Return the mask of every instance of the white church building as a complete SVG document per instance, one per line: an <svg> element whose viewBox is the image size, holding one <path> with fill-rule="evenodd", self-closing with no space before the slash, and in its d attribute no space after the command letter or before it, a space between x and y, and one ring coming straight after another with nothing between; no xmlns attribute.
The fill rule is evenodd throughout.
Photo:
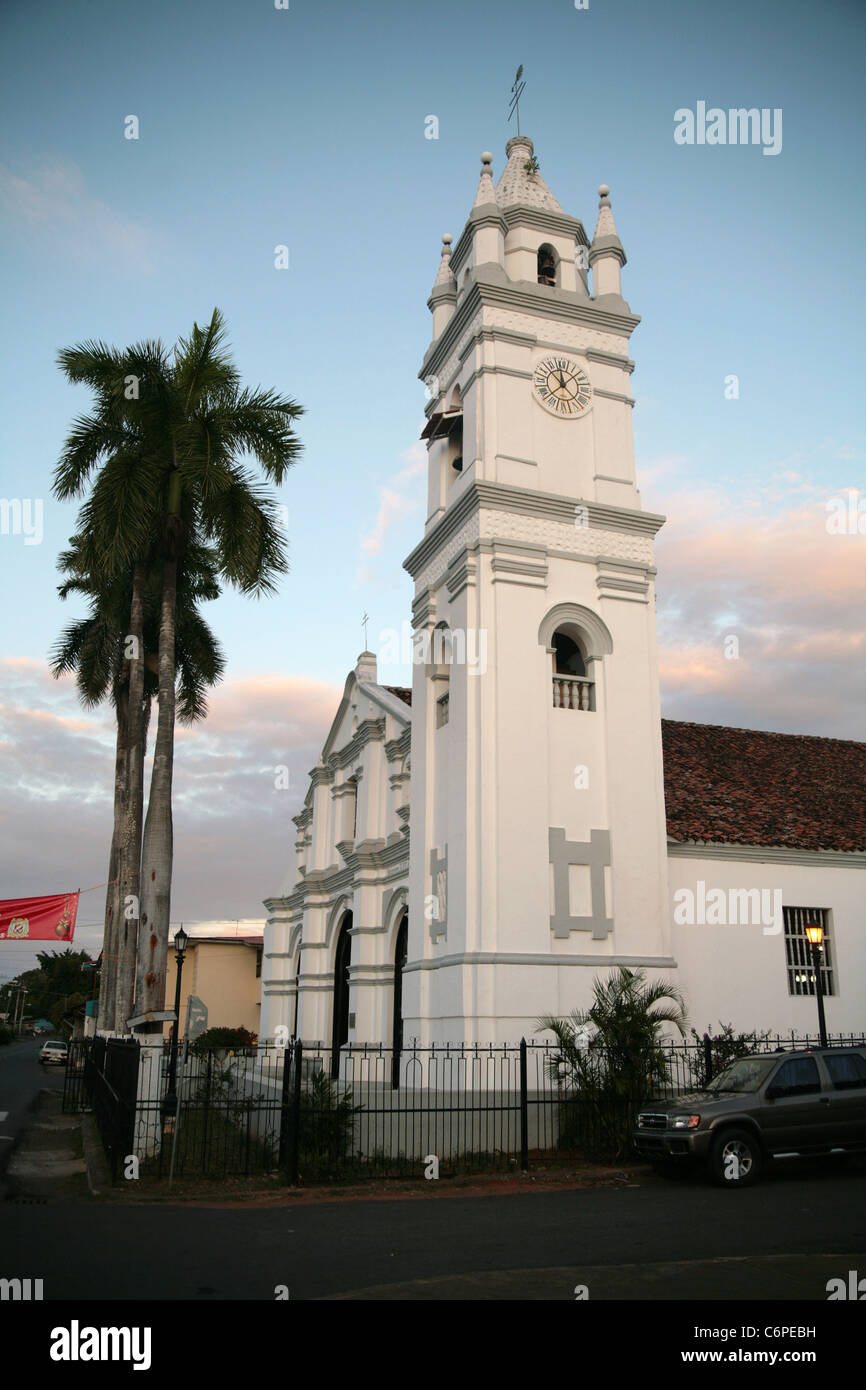
<svg viewBox="0 0 866 1390"><path fill-rule="evenodd" d="M563 210L538 171L529 138L517 136L497 183L485 152L475 204L456 243L446 236L430 299L433 334L418 375L428 384L428 503L424 534L404 563L415 585L412 690L379 684L376 654L363 652L350 676L299 816L292 863L279 869L281 895L267 898L260 1037L274 1038L278 1029L338 1053L347 1044L513 1043L534 1034L538 1017L589 1005L593 980L621 963L678 985L698 1032L730 1021L738 1028L816 1034L815 980L804 927L824 928L822 975L829 1032L862 1031L866 1009L866 744L661 720L656 636L654 538L665 519L643 509L635 475L629 340L639 320L621 294L624 254L604 185L592 241L580 221Z"/></svg>

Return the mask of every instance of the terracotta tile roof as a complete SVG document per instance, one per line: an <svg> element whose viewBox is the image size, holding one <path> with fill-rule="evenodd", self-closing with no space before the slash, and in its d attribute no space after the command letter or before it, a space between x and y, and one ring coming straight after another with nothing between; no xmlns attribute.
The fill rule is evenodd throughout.
<svg viewBox="0 0 866 1390"><path fill-rule="evenodd" d="M866 851L866 743L827 738L716 726L662 719L662 733L667 833L672 840L788 847L815 850ZM412 689L386 686L389 691L411 706Z"/></svg>
<svg viewBox="0 0 866 1390"><path fill-rule="evenodd" d="M411 688L384 686L382 688L393 694L402 700L406 704L411 706L412 700L412 692Z"/></svg>
<svg viewBox="0 0 866 1390"><path fill-rule="evenodd" d="M662 720L667 835L675 841L703 841L848 851L866 851L866 743L850 741Z"/></svg>

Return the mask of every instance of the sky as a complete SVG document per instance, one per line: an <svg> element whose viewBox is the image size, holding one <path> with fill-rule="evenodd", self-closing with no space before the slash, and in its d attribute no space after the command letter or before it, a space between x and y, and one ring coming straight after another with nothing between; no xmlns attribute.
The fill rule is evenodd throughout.
<svg viewBox="0 0 866 1390"><path fill-rule="evenodd" d="M77 504L52 499L52 475L69 426L91 403L87 389L67 385L55 363L59 348L95 338L119 346L153 336L170 344L220 306L243 381L274 388L302 404L302 456L277 494L287 510L291 570L275 596L255 602L227 592L205 614L226 650L228 669L203 726L177 732L173 922L257 917L283 882L305 784L364 640L363 613L373 650L409 617L412 589L401 563L422 535L426 493L421 362L430 339L429 296L444 232L458 238L475 197L482 150L492 150L494 178L503 168L509 91L518 63L525 66L520 129L533 138L543 177L566 211L594 228L599 183L606 183L627 257L622 292L641 321L631 340L636 460L644 507L668 516L656 544L662 714L697 721L863 740L866 543L861 319L864 296L863 80L866 10L859 0L732 0L728 3L621 0L480 0L419 5L341 0L154 0L132 7L101 0L5 0L0 18L2 292L0 498L22 503L22 526L4 511L0 551L0 898L83 888L76 945L98 948L111 829L113 730L111 709L83 710L71 681L51 678L46 659L61 629L83 611L57 597L56 555L74 529ZM676 114L699 106L773 111L781 147L676 143ZM28 946L15 943L0 962L0 980L30 965ZM410 683L409 667L379 667L384 683ZM275 247L288 247L288 269L276 268ZM289 786L275 788L274 767L285 765ZM827 525L844 503L846 527Z"/></svg>

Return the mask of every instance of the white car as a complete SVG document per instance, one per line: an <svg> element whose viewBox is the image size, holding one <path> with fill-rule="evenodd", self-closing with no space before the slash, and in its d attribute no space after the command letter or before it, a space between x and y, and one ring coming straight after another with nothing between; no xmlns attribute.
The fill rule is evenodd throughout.
<svg viewBox="0 0 866 1390"><path fill-rule="evenodd" d="M68 1056L67 1044L59 1040L50 1040L43 1045L39 1055L39 1063L44 1064L66 1064Z"/></svg>

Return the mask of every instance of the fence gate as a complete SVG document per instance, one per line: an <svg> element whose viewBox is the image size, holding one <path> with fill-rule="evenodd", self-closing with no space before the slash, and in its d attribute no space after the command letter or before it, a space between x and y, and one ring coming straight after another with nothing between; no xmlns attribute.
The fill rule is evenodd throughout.
<svg viewBox="0 0 866 1390"><path fill-rule="evenodd" d="M81 1113L90 1109L90 1103L85 1086L85 1061L91 1047L91 1040L82 1038L69 1041L68 1052L64 1081L62 1111L66 1114Z"/></svg>

